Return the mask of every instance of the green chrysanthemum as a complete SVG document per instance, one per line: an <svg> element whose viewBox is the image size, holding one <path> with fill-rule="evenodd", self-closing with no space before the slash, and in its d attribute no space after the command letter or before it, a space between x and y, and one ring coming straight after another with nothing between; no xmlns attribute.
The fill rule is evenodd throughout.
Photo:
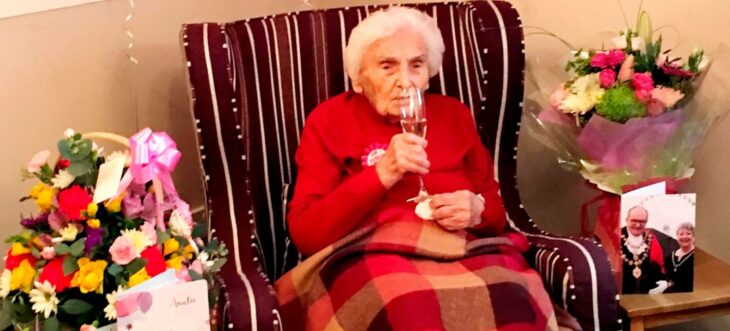
<svg viewBox="0 0 730 331"><path fill-rule="evenodd" d="M607 90L606 91L603 96L601 102L596 105L597 113L611 121L623 123L632 118L643 117L645 116L647 111L646 106L637 100L632 89L627 86L621 86Z"/></svg>

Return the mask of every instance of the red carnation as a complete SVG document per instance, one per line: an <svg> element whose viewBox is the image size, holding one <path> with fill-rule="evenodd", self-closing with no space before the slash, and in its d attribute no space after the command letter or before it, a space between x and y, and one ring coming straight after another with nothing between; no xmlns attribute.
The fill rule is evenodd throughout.
<svg viewBox="0 0 730 331"><path fill-rule="evenodd" d="M70 161L66 159L59 159L57 163L57 165L58 169L62 170L68 168L70 165Z"/></svg>
<svg viewBox="0 0 730 331"><path fill-rule="evenodd" d="M39 277L38 281L42 283L46 281L55 286L56 294L61 292L70 286L70 283L74 276L76 272L71 273L70 275L66 276L63 271L63 263L66 257L67 256L60 256L62 257L57 257L48 262L48 263L43 269Z"/></svg>
<svg viewBox="0 0 730 331"><path fill-rule="evenodd" d="M153 277L165 271L166 270L166 266L161 250L156 246L151 246L146 249L141 253L141 257L147 261L145 268L149 276Z"/></svg>
<svg viewBox="0 0 730 331"><path fill-rule="evenodd" d="M71 188L61 191L58 196L59 210L65 214L66 218L70 220L83 220L81 212L87 208L92 199L91 195L84 189L77 185L71 186Z"/></svg>
<svg viewBox="0 0 730 331"><path fill-rule="evenodd" d="M667 75L672 76L676 76L682 78L691 78L694 74L692 71L683 69L683 68L671 65L672 64L665 64L661 66L662 71Z"/></svg>
<svg viewBox="0 0 730 331"><path fill-rule="evenodd" d="M5 262L5 268L11 271L20 265L24 260L28 260L31 266L35 266L36 260L31 253L27 253L15 255L11 255L12 248L8 250Z"/></svg>

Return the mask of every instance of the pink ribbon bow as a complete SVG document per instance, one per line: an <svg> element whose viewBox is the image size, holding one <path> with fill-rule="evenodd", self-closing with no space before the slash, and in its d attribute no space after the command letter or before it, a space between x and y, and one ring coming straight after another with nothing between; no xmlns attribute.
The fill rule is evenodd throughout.
<svg viewBox="0 0 730 331"><path fill-rule="evenodd" d="M131 162L128 170L122 178L117 196L127 189L132 181L142 185L153 180L153 186L158 206L163 203L163 188L167 193L171 201L178 205L180 201L172 179L171 174L179 162L181 155L175 143L166 132L153 132L150 128L146 128L129 138L131 150ZM163 209L158 209L157 216L157 227L164 231Z"/></svg>
<svg viewBox="0 0 730 331"><path fill-rule="evenodd" d="M144 184L155 178L159 179L168 193L177 197L177 193L172 180L171 174L180 160L181 154L176 147L176 143L164 132L153 132L150 128L146 128L129 138L131 149L131 161L130 170L135 182L139 184Z"/></svg>

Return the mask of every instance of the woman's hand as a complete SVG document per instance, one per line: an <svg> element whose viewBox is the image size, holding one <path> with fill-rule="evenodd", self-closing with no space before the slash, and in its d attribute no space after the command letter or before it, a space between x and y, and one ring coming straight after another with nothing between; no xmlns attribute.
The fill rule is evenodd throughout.
<svg viewBox="0 0 730 331"><path fill-rule="evenodd" d="M393 136L385 153L376 164L376 171L381 182L388 190L399 181L400 181L405 173L410 172L423 175L428 173L430 165L425 150L426 144L426 140L412 133L401 133Z"/></svg>
<svg viewBox="0 0 730 331"><path fill-rule="evenodd" d="M481 223L481 215L485 207L484 200L470 191L466 190L461 190L450 193L438 194L432 196L431 201L431 207L433 211L432 218L447 230L453 231L475 226Z"/></svg>

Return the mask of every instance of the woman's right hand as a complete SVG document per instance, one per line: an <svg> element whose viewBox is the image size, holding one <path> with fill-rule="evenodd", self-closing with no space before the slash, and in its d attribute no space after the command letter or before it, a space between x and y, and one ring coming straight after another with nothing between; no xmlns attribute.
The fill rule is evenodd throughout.
<svg viewBox="0 0 730 331"><path fill-rule="evenodd" d="M410 172L422 175L427 174L430 166L425 149L427 144L426 140L412 133L401 133L393 136L385 153L376 164L376 171L381 182L388 190L399 181L401 180L405 173Z"/></svg>

